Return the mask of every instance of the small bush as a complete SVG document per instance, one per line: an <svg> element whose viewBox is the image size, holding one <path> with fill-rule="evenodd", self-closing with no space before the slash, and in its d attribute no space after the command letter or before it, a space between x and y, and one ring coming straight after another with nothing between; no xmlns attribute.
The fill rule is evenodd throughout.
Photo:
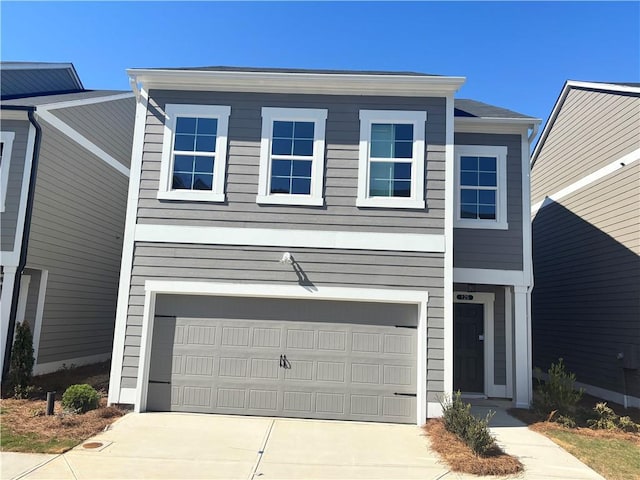
<svg viewBox="0 0 640 480"><path fill-rule="evenodd" d="M640 425L635 423L628 416L620 417L616 414L612 408L608 407L607 402L598 402L593 409L597 417L587 420L588 426L593 429L614 430L621 430L629 432L635 432L640 430Z"/></svg>
<svg viewBox="0 0 640 480"><path fill-rule="evenodd" d="M62 397L62 405L64 409L76 413L84 413L90 410L95 410L98 406L99 400L99 396L96 390L88 384L76 384L67 388Z"/></svg>
<svg viewBox="0 0 640 480"><path fill-rule="evenodd" d="M12 388L16 398L27 398L33 392L33 388L30 384L32 377L34 361L33 339L29 325L25 321L16 325L14 344L12 348L8 381Z"/></svg>
<svg viewBox="0 0 640 480"><path fill-rule="evenodd" d="M548 378L546 382L538 381L538 385L534 402L534 408L544 415L548 415L552 411L557 411L556 420L561 417L574 417L578 404L584 393L583 389L575 389L575 385L576 377L574 373L566 372L562 357L557 363L552 363L548 371Z"/></svg>
<svg viewBox="0 0 640 480"><path fill-rule="evenodd" d="M443 409L443 417L445 428L454 434L470 447L477 456L481 456L487 453L495 444L495 440L489 431L488 426L490 420L493 416L495 412L489 412L485 419L481 419L474 417L471 413L471 405L463 402L461 398L461 394L458 390L450 399L446 398L441 404Z"/></svg>

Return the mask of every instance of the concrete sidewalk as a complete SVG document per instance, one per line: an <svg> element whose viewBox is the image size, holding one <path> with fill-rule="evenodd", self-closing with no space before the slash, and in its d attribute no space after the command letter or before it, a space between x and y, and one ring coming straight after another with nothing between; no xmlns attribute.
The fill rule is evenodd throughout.
<svg viewBox="0 0 640 480"><path fill-rule="evenodd" d="M388 424L172 413L131 413L115 422L110 430L103 432L61 456L54 456L1 453L3 478L88 480L93 479L265 479L396 479L477 479L482 477L453 474L429 448L427 439L417 426ZM589 480L602 478L559 447L506 414L498 404L494 407L482 405L473 408L481 414L489 408L497 411L493 430L500 444L510 453L518 456L525 465L526 472L517 478L536 479L572 479ZM100 443L91 449L83 447L91 442Z"/></svg>

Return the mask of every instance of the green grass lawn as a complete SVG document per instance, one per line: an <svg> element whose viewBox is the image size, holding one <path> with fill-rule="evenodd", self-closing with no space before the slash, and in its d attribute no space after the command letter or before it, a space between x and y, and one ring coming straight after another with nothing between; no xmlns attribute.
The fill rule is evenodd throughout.
<svg viewBox="0 0 640 480"><path fill-rule="evenodd" d="M632 441L621 438L605 438L585 435L575 431L552 428L545 430L545 434L573 455L609 480L625 480L640 479L640 446Z"/></svg>
<svg viewBox="0 0 640 480"><path fill-rule="evenodd" d="M73 447L78 444L78 440L66 438L60 439L54 437L44 441L36 434L21 435L12 433L5 425L0 425L0 449L3 451L22 452L37 453L61 453Z"/></svg>

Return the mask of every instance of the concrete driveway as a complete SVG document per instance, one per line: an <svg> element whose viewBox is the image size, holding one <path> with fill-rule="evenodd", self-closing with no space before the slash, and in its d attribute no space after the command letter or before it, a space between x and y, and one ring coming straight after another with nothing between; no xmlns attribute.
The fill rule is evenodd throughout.
<svg viewBox="0 0 640 480"><path fill-rule="evenodd" d="M36 479L115 479L138 478L171 479L189 478L224 479L415 479L439 478L448 471L428 449L428 443L417 426L405 425L212 415L169 413L131 413L117 421L111 428L63 455L54 457L47 463L19 478ZM98 442L104 445L95 449L83 448L89 442Z"/></svg>
<svg viewBox="0 0 640 480"><path fill-rule="evenodd" d="M1 452L2 478L55 480L122 479L211 479L240 480L388 479L457 480L482 478L450 472L429 448L427 439L418 426L406 425L174 413L131 413L115 422L109 429L62 455L33 455ZM526 471L518 477L530 480L605 480L600 476L549 440L508 415L504 409L493 403L489 405L474 406L475 413L484 415L489 408L497 412L492 422L492 431L503 448L523 462Z"/></svg>

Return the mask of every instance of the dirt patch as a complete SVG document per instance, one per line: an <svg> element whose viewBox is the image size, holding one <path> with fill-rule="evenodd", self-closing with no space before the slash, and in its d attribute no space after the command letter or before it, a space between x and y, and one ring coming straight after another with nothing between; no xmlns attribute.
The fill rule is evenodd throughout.
<svg viewBox="0 0 640 480"><path fill-rule="evenodd" d="M518 459L505 453L497 446L489 450L485 456L476 456L467 445L452 433L445 429L442 419L430 419L423 427L431 442L431 448L440 455L453 471L478 475L495 475L500 476L517 474L523 471L524 467Z"/></svg>

